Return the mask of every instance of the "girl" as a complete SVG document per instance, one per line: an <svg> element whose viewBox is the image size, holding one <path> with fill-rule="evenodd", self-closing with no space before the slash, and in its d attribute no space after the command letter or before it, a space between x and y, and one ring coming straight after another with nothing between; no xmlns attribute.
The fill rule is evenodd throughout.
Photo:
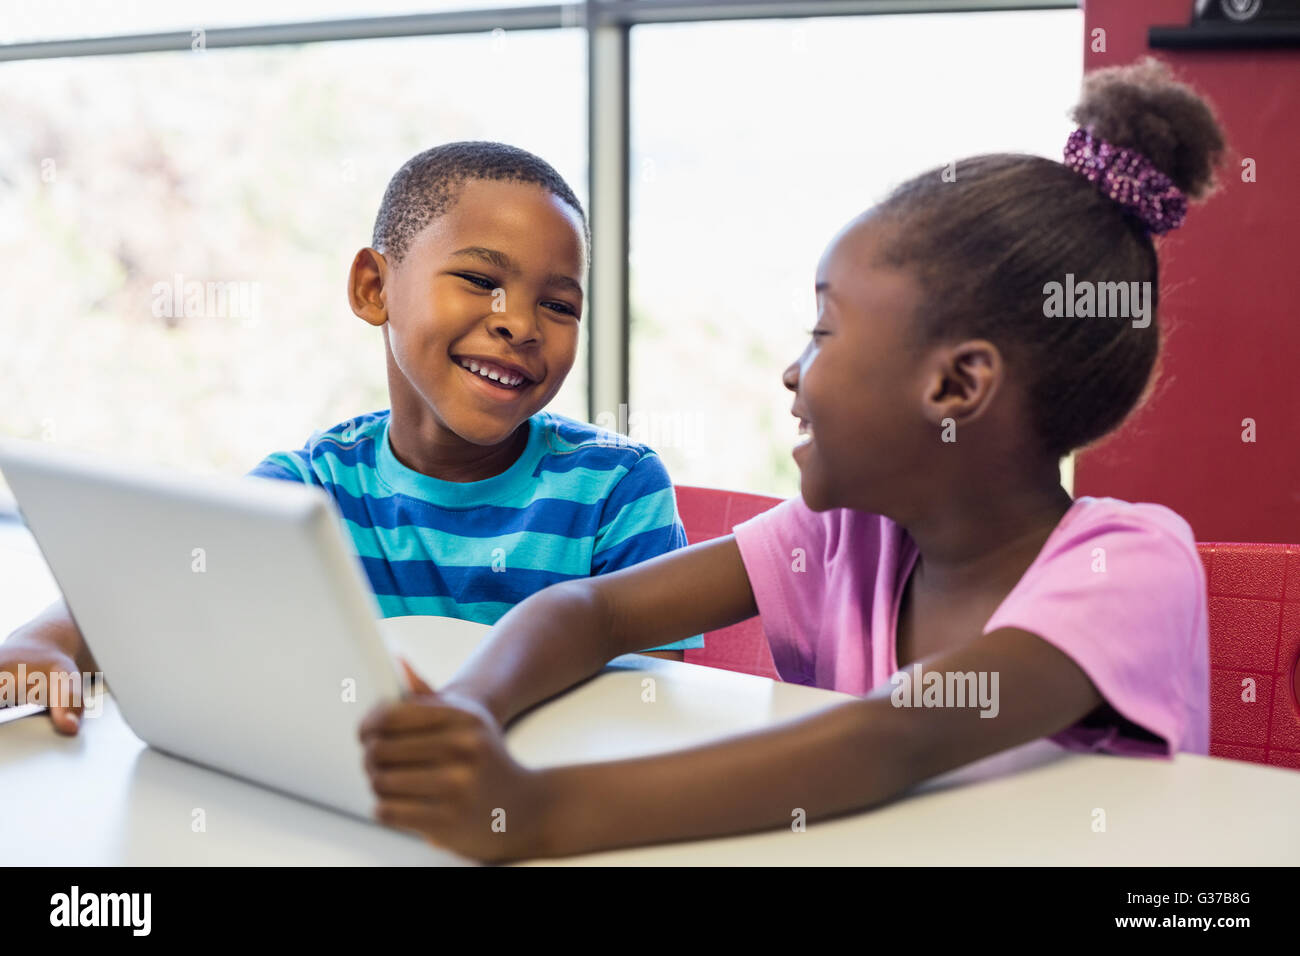
<svg viewBox="0 0 1300 956"><path fill-rule="evenodd" d="M1070 496L1058 484L1058 459L1114 430L1144 396L1158 355L1156 236L1182 223L1187 198L1207 195L1224 142L1208 105L1152 61L1089 76L1062 163L1025 155L985 155L916 177L848 225L828 246L816 274L818 319L804 352L783 374L802 439L793 452L801 473L801 495L713 540L607 575L546 588L509 612L448 687L436 693L411 674L417 694L369 714L361 730L379 818L462 854L488 860L571 854L630 844L691 839L789 824L794 807L812 819L871 807L934 775L1047 735L1065 747L1131 754L1206 753L1208 736L1207 629L1204 575L1188 524L1164 506ZM507 755L501 729L527 708L583 680L621 653L736 623L759 613L782 679L852 693L860 698L772 728L685 751L608 763L529 771ZM924 688L925 707L904 706L901 668ZM493 808L509 811L509 833L492 831ZM976 703L976 686L997 696L991 707Z"/></svg>

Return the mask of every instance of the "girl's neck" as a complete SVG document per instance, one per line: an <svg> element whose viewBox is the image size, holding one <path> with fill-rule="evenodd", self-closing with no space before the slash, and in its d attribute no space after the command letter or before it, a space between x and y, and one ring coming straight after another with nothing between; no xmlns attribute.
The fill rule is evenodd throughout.
<svg viewBox="0 0 1300 956"><path fill-rule="evenodd" d="M998 495L958 493L938 496L939 504L901 524L920 549L915 576L922 586L950 592L999 586L1008 581L1013 585L1037 556L1043 545L1073 502L1058 482L1043 482L1024 488L1001 491Z"/></svg>

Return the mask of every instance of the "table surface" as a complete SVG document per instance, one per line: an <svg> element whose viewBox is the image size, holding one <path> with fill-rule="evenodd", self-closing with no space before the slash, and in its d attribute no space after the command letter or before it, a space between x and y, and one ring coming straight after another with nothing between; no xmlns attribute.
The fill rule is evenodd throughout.
<svg viewBox="0 0 1300 956"><path fill-rule="evenodd" d="M1293 865L1300 863L1300 773L1291 770L1182 754L1169 761L1067 753L1044 739L936 778L882 808L838 819L756 834L614 851L544 863L622 865L878 864ZM364 822L157 752L135 737L109 699L75 739L57 735L44 715L0 720L0 859L5 865L454 864L466 862L406 834ZM520 719L506 734L511 753L528 766L544 766L661 752L772 724L846 700L845 695L631 654L612 663L603 673ZM408 616L383 622L384 637L436 686L450 676L487 631L479 624ZM1 635L49 600L40 569L15 576L4 573L19 551L0 538L0 603L14 620L0 621ZM643 680L655 680L655 701L643 701ZM195 809L203 809L205 828L197 833L192 826ZM1103 811L1105 831L1093 828Z"/></svg>

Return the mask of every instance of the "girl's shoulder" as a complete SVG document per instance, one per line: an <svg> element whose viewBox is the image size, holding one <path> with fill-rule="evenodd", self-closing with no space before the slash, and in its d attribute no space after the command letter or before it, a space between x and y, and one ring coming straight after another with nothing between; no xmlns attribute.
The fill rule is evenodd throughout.
<svg viewBox="0 0 1300 956"><path fill-rule="evenodd" d="M1111 497L1079 496L1058 525L1056 535L1070 537L1122 531L1146 535L1188 552L1192 557L1196 556L1196 539L1190 524L1174 510L1166 506L1150 502L1133 502Z"/></svg>
<svg viewBox="0 0 1300 956"><path fill-rule="evenodd" d="M1152 523L1173 530L1191 535L1191 528L1187 521L1175 511L1167 506L1151 502L1132 502L1122 499L1104 496L1080 496L1075 499L1070 513L1093 520L1105 520L1109 518Z"/></svg>

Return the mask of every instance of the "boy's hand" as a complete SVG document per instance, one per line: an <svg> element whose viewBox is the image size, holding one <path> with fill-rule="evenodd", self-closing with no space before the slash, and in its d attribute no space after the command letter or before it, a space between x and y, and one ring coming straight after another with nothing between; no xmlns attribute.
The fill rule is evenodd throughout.
<svg viewBox="0 0 1300 956"><path fill-rule="evenodd" d="M490 712L475 700L453 695L440 695L421 680L403 660L414 691L399 702L376 706L365 718L359 730L365 753L365 767L378 800L374 816L385 824L417 832L437 846L483 861L498 861L540 854L544 847L548 803L543 774L523 768L507 753L500 728Z"/></svg>
<svg viewBox="0 0 1300 956"><path fill-rule="evenodd" d="M75 735L80 727L83 711L83 704L80 693L71 701L55 700L54 687L71 685L67 681L81 681L80 672L74 660L61 650L37 638L16 633L0 644L0 673L11 674L12 687L18 689L19 665L25 665L24 671L28 687L26 691L31 691L31 679L37 672L44 675L45 690L44 699L38 702L49 705L49 713L55 729L62 734ZM60 678L55 680L56 674L77 675ZM18 703L16 695L7 703Z"/></svg>

